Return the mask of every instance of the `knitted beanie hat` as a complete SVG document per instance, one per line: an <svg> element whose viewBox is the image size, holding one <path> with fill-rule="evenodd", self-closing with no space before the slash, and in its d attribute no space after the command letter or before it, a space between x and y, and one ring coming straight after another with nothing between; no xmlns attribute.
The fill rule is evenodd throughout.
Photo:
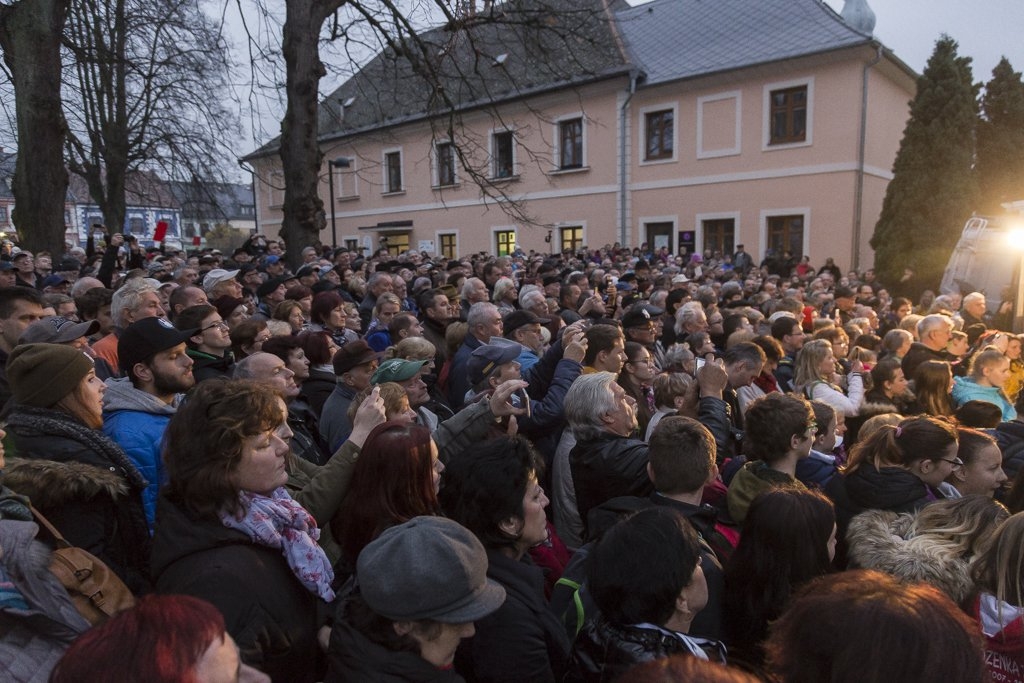
<svg viewBox="0 0 1024 683"><path fill-rule="evenodd" d="M14 400L20 404L44 408L50 407L72 392L93 367L93 361L81 351L66 345L39 343L17 346L10 356L7 366L7 374Z"/></svg>

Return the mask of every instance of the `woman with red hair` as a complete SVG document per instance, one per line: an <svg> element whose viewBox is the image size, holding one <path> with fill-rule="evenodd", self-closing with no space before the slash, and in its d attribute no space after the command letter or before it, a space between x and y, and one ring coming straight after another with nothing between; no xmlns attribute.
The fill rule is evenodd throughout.
<svg viewBox="0 0 1024 683"><path fill-rule="evenodd" d="M384 531L418 516L440 515L437 493L444 465L438 460L438 451L427 428L417 425L394 421L389 421L375 427L365 441L355 466L349 491L338 514L331 523L331 528L343 551L343 560L353 568L362 549Z"/></svg>
<svg viewBox="0 0 1024 683"><path fill-rule="evenodd" d="M73 683L102 680L111 683L133 683L137 681L152 683L263 683L271 681L268 676L241 662L236 644L226 629L224 619L220 612L208 602L186 595L149 595L140 599L134 607L87 631L72 644L58 663L50 678L51 683Z"/></svg>

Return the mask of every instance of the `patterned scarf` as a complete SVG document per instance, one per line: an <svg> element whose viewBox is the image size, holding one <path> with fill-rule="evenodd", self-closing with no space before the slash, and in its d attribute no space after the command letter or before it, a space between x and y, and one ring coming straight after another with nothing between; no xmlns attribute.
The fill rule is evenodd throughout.
<svg viewBox="0 0 1024 683"><path fill-rule="evenodd" d="M317 542L320 532L313 517L280 486L269 496L244 491L239 493L239 500L246 514L240 520L227 511L221 513L221 520L224 526L246 533L255 543L268 547L280 549L293 573L306 588L328 602L334 600L335 594L331 587L334 575L330 562Z"/></svg>

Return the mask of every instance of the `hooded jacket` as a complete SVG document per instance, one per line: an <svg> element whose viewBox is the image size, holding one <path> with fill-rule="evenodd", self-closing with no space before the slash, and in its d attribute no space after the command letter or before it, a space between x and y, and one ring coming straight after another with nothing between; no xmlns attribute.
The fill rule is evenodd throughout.
<svg viewBox="0 0 1024 683"><path fill-rule="evenodd" d="M906 581L930 583L941 590L959 605L971 594L973 587L968 559L928 538L911 538L911 531L916 513L897 514L891 511L871 510L857 515L850 521L848 535L848 559L853 567L879 570Z"/></svg>
<svg viewBox="0 0 1024 683"><path fill-rule="evenodd" d="M185 352L194 362L192 370L196 383L215 378L230 378L233 370L234 360L231 351L226 351L223 356L218 357L189 347Z"/></svg>
<svg viewBox="0 0 1024 683"><path fill-rule="evenodd" d="M737 524L742 525L752 501L759 494L769 489L784 486L804 487L798 480L784 473L771 469L764 461L756 460L747 462L735 475L729 485L727 500L729 515Z"/></svg>
<svg viewBox="0 0 1024 683"><path fill-rule="evenodd" d="M0 608L0 679L17 683L45 683L55 665L71 642L89 628L90 624L77 612L66 591L49 569L51 553L41 542L35 540L39 528L32 522L0 519L0 545L3 549L0 568L25 603L24 608L5 603Z"/></svg>
<svg viewBox="0 0 1024 683"><path fill-rule="evenodd" d="M117 573L133 593L140 594L151 589L148 577L150 539L141 494L147 483L121 449L101 433L90 429L67 415L56 411L17 406L8 414L8 428L20 457L9 459L5 473L5 484L18 493L28 497L70 543L95 555ZM64 434L55 433L54 427L65 425L70 431Z"/></svg>
<svg viewBox="0 0 1024 683"><path fill-rule="evenodd" d="M1016 419L1017 413L1001 388L981 385L969 377L955 377L952 393L953 403L958 407L971 400L978 400L993 404L999 407L1002 412L1002 421L1010 421Z"/></svg>
<svg viewBox="0 0 1024 683"><path fill-rule="evenodd" d="M992 681L1003 683L1024 683L1024 609L998 600L995 596L983 592L976 600L973 606L973 615L980 624L985 640L985 662Z"/></svg>
<svg viewBox="0 0 1024 683"><path fill-rule="evenodd" d="M107 391L104 395L103 431L109 438L118 443L148 482L142 496L148 526L152 530L160 487L165 481L161 452L161 445L164 433L183 396L178 394L172 404L167 404L155 396L134 387L128 378L106 380Z"/></svg>
<svg viewBox="0 0 1024 683"><path fill-rule="evenodd" d="M152 560L154 582L159 593L191 595L209 601L223 614L226 628L238 645L244 662L267 673L275 682L304 683L319 680L322 674L316 637L321 621L318 615L322 604L318 597L305 588L293 574L280 550L254 544L246 534L226 527L217 519L195 518L163 494L159 501Z"/></svg>

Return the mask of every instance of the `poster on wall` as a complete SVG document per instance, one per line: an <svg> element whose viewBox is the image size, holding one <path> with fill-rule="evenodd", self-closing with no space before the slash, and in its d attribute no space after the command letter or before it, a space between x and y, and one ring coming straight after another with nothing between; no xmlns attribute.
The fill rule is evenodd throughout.
<svg viewBox="0 0 1024 683"><path fill-rule="evenodd" d="M435 250L435 244L434 240L419 240L418 245L418 251L433 254Z"/></svg>
<svg viewBox="0 0 1024 683"><path fill-rule="evenodd" d="M654 237L654 249L657 250L664 249L662 248L668 249L670 245L669 244L670 235L662 234L655 234Z"/></svg>

